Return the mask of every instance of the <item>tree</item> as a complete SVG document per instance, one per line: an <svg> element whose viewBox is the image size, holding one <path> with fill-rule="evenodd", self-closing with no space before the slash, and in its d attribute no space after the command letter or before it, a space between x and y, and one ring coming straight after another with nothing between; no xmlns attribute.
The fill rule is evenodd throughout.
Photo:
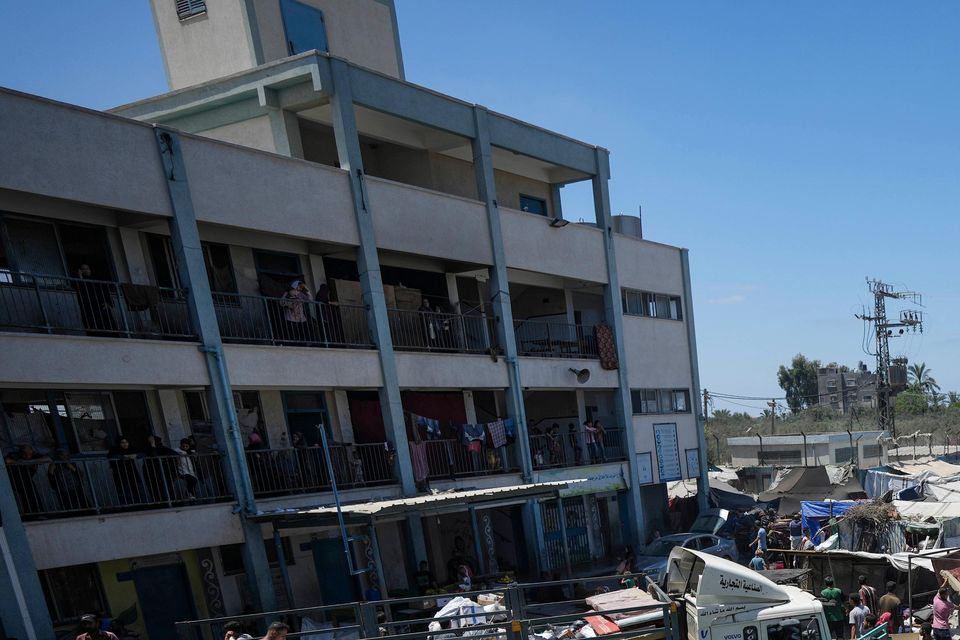
<svg viewBox="0 0 960 640"><path fill-rule="evenodd" d="M713 410L712 417L716 420L725 420L730 419L732 415L729 409L722 408Z"/></svg>
<svg viewBox="0 0 960 640"><path fill-rule="evenodd" d="M797 414L804 408L818 404L818 389L817 374L821 365L819 360L808 360L803 354L797 354L793 359L789 368L783 365L779 367L777 376L779 386L784 390L787 403L792 413Z"/></svg>
<svg viewBox="0 0 960 640"><path fill-rule="evenodd" d="M928 403L927 398L924 394L911 391L908 390L897 395L895 402L895 408L897 413L914 415L920 415L927 411L928 407Z"/></svg>
<svg viewBox="0 0 960 640"><path fill-rule="evenodd" d="M922 393L932 395L939 392L940 388L936 380L932 377L931 370L926 366L925 362L911 364L908 369L908 379L913 390Z"/></svg>

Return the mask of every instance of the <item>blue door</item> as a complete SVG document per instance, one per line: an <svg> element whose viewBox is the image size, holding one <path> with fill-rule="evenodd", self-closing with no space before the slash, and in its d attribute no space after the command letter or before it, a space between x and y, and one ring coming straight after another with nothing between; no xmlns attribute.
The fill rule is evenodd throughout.
<svg viewBox="0 0 960 640"><path fill-rule="evenodd" d="M286 34L289 56L312 50L327 51L327 42L323 15L321 11L295 0L281 0L281 6L283 22Z"/></svg>
<svg viewBox="0 0 960 640"><path fill-rule="evenodd" d="M357 584L357 576L351 576L342 541L338 538L334 539L313 540L312 549L318 581L320 585L321 599L323 605L329 605L353 602L360 600L360 594Z"/></svg>
<svg viewBox="0 0 960 640"><path fill-rule="evenodd" d="M133 571L134 584L148 637L152 640L173 640L178 638L174 622L197 619L191 590L185 569L182 564L172 564L159 566L138 568Z"/></svg>

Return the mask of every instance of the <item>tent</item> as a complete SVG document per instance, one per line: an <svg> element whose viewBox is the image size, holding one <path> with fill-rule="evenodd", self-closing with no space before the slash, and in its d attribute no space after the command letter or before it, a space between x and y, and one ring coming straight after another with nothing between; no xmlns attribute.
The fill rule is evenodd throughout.
<svg viewBox="0 0 960 640"><path fill-rule="evenodd" d="M848 510L858 503L851 500L849 501L803 501L800 506L801 517L803 525L806 528L814 535L820 528L822 523L824 523L832 517L838 518Z"/></svg>
<svg viewBox="0 0 960 640"><path fill-rule="evenodd" d="M828 500L841 501L866 498L866 494L856 478L850 477L842 485L831 484L830 477L825 467L796 467L789 470L776 485L759 495L759 501L766 502L780 499L780 513L792 513L800 510L801 503L807 501L814 502Z"/></svg>

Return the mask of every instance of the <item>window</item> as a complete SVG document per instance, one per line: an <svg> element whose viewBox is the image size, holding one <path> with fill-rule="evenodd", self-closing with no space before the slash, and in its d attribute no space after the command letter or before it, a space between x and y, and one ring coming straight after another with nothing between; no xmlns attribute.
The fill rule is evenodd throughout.
<svg viewBox="0 0 960 640"><path fill-rule="evenodd" d="M870 459L879 458L881 455L881 449L879 444L869 444L863 446L863 455L864 459Z"/></svg>
<svg viewBox="0 0 960 640"><path fill-rule="evenodd" d="M299 257L294 254L255 250L254 255L260 289L263 295L271 297L279 297L288 290L292 280L300 280L304 279Z"/></svg>
<svg viewBox="0 0 960 640"><path fill-rule="evenodd" d="M234 293L238 292L228 245L213 243L201 242L201 248L203 252L208 281L211 291L217 293ZM147 236L148 250L153 264L154 274L157 286L165 288L181 288L181 283L171 242L169 237L151 234Z"/></svg>
<svg viewBox="0 0 960 640"><path fill-rule="evenodd" d="M81 453L106 452L116 441L119 433L112 399L109 393L92 391L90 392L69 392L65 394L67 411L72 424L76 443L76 450Z"/></svg>
<svg viewBox="0 0 960 640"><path fill-rule="evenodd" d="M847 378L845 380L845 385L850 388L856 387L857 384L855 379L851 379Z"/></svg>
<svg viewBox="0 0 960 640"><path fill-rule="evenodd" d="M321 11L295 0L281 0L281 13L286 36L289 55L294 55L308 51L315 50L327 52L328 48L324 19Z"/></svg>
<svg viewBox="0 0 960 640"><path fill-rule="evenodd" d="M104 597L100 575L96 564L86 564L39 571L40 581L51 617L55 624L75 622L85 613L107 611L106 602Z"/></svg>
<svg viewBox="0 0 960 640"><path fill-rule="evenodd" d="M546 201L543 199L521 194L519 195L520 207L522 211L536 214L546 216L548 215Z"/></svg>
<svg viewBox="0 0 960 640"><path fill-rule="evenodd" d="M834 462L839 464L849 462L853 460L854 453L855 449L851 447L838 447L834 453Z"/></svg>
<svg viewBox="0 0 960 640"><path fill-rule="evenodd" d="M205 0L176 0L176 7L178 18L182 21L190 17L201 14L206 13Z"/></svg>
<svg viewBox="0 0 960 640"><path fill-rule="evenodd" d="M837 388L837 381L834 379L829 379L826 384L827 388L830 392L835 392Z"/></svg>
<svg viewBox="0 0 960 640"><path fill-rule="evenodd" d="M653 414L690 413L690 405L689 390L683 389L637 389L631 391L633 410L634 415Z"/></svg>
<svg viewBox="0 0 960 640"><path fill-rule="evenodd" d="M682 320L682 304L680 296L674 296L627 289L622 289L623 314L638 316L653 317L664 319Z"/></svg>
<svg viewBox="0 0 960 640"><path fill-rule="evenodd" d="M801 464L801 450L772 451L766 450L762 452L758 452L758 461L760 465L775 466L797 466Z"/></svg>
<svg viewBox="0 0 960 640"><path fill-rule="evenodd" d="M243 574L244 570L242 558L242 544L232 544L219 546L224 576ZM265 539L264 544L267 558L271 567L278 567L279 563L277 559L276 546L273 539ZM294 565L295 561L291 542L289 537L282 537L281 541L285 561L288 566Z"/></svg>
<svg viewBox="0 0 960 640"><path fill-rule="evenodd" d="M793 618L781 620L781 621L767 626L767 636L768 640L822 640L821 632L818 621L816 617L805 617L803 618ZM747 637L745 633L743 637Z"/></svg>
<svg viewBox="0 0 960 640"><path fill-rule="evenodd" d="M872 402L872 396L870 395L864 395L863 397L863 401L866 402Z"/></svg>

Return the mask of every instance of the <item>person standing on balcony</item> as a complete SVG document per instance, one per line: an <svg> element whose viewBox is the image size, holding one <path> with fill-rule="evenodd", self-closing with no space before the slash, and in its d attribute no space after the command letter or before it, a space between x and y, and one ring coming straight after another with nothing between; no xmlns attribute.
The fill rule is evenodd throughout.
<svg viewBox="0 0 960 640"><path fill-rule="evenodd" d="M49 457L37 454L31 444L21 444L17 452L8 454L5 458L12 487L23 516L31 516L40 514L42 510L42 504L33 481L40 464L51 461Z"/></svg>
<svg viewBox="0 0 960 640"><path fill-rule="evenodd" d="M550 465L557 465L561 464L562 456L562 441L559 432L559 424L554 422L550 429L547 430L547 440L549 449Z"/></svg>
<svg viewBox="0 0 960 640"><path fill-rule="evenodd" d="M596 455L597 459L596 462L603 463L605 459L604 439L606 434L606 431L600 420L596 420L593 426L594 430Z"/></svg>
<svg viewBox="0 0 960 640"><path fill-rule="evenodd" d="M593 424L590 420L583 421L584 433L584 439L591 464L597 463L598 459L596 443L596 430Z"/></svg>
<svg viewBox="0 0 960 640"><path fill-rule="evenodd" d="M112 286L105 282L96 282L89 264L81 264L75 273L76 278L74 285L80 309L82 321L87 334L93 336L114 335L118 329L113 313L114 305Z"/></svg>
<svg viewBox="0 0 960 640"><path fill-rule="evenodd" d="M56 460L50 463L47 470L48 480L58 499L62 511L85 510L90 508L83 490L82 477L77 465L70 460L68 452L61 449L56 452Z"/></svg>
<svg viewBox="0 0 960 640"><path fill-rule="evenodd" d="M582 447L580 446L576 428L574 423L568 423L567 436L570 447L574 455L575 464L579 466L582 462L583 454Z"/></svg>
<svg viewBox="0 0 960 640"><path fill-rule="evenodd" d="M179 457L177 461L177 469L179 478L183 481L186 486L188 499L192 501L196 500L196 489L199 482L194 461L194 453L191 448L191 444L189 438L185 438L180 441L180 447L177 453Z"/></svg>
<svg viewBox="0 0 960 640"><path fill-rule="evenodd" d="M110 449L108 453L111 471L113 476L120 504L124 506L142 504L146 497L137 462L139 455L131 446L128 439L121 436L118 440L116 446Z"/></svg>
<svg viewBox="0 0 960 640"><path fill-rule="evenodd" d="M314 341L313 336L311 317L306 305L313 301L313 297L302 280L294 280L291 284L289 289L284 294L280 303L283 308L283 312L285 324L284 339L289 341L302 343Z"/></svg>
<svg viewBox="0 0 960 640"><path fill-rule="evenodd" d="M176 460L177 452L164 445L161 437L152 434L147 437L147 446L144 452L145 458L143 468L146 483L154 502L169 502L171 495L170 490L177 476L176 469Z"/></svg>

